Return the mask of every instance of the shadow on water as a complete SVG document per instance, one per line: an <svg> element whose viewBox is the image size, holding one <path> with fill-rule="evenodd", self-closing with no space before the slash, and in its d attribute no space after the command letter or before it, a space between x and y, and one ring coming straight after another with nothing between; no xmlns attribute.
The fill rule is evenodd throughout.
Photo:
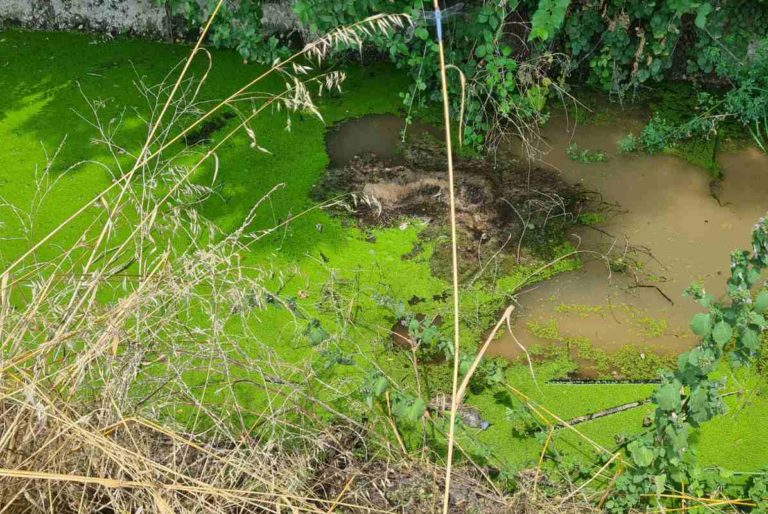
<svg viewBox="0 0 768 514"><path fill-rule="evenodd" d="M442 132L440 128L416 120L407 126L403 118L393 115L369 115L363 117L350 120L333 127L326 136L326 145L331 167L342 167L351 161L353 157L369 153L374 154L386 162L392 164L403 164L404 160L399 151L403 138L409 138L428 133L437 138L441 138Z"/></svg>

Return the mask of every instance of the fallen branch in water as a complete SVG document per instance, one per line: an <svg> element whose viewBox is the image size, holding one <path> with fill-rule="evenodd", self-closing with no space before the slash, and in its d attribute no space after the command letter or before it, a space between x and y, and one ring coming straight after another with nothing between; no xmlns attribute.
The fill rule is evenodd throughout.
<svg viewBox="0 0 768 514"><path fill-rule="evenodd" d="M674 305L674 301L661 289L658 286L654 285L650 285L637 283L633 286L630 287L633 288L651 288L655 289L672 305Z"/></svg>

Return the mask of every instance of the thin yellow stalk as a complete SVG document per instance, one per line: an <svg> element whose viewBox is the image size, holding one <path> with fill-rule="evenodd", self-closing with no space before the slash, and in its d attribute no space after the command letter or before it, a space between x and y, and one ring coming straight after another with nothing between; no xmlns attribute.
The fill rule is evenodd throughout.
<svg viewBox="0 0 768 514"><path fill-rule="evenodd" d="M508 323L514 309L514 305L509 305L494 327L486 339L483 345L477 354L463 380L456 395L457 404L461 404L465 392L470 380L477 368L491 342L493 341L501 326L506 322Z"/></svg>
<svg viewBox="0 0 768 514"><path fill-rule="evenodd" d="M236 500L275 503L270 498L277 496L281 498L289 498L300 501L335 504L342 507L360 508L357 505L314 497L302 496L293 494L275 493L246 489L223 488L205 485L186 485L178 483L168 483L126 480L70 474L55 473L40 471L0 468L0 477L33 480L39 480L96 485L111 489L143 489L151 491L168 491L207 494ZM324 512L317 508L297 507L306 512ZM366 507L366 511L385 514L389 511Z"/></svg>
<svg viewBox="0 0 768 514"><path fill-rule="evenodd" d="M440 21L438 16L440 11L439 0L433 0L438 26L438 40L442 97L447 161L449 184L449 203L451 234L452 274L454 333L453 369L452 382L452 395L450 408L448 442L445 479L445 485L443 499L443 514L447 514L449 509L450 491L454 442L455 434L456 413L458 405L457 394L459 374L460 334L460 313L457 238L457 232L452 145L450 126L449 99L448 94L444 46L441 35Z"/></svg>
<svg viewBox="0 0 768 514"><path fill-rule="evenodd" d="M554 426L550 426L547 437L541 451L533 482L534 483L533 492L533 496L536 496L539 478L545 455L550 443L552 437L554 433Z"/></svg>

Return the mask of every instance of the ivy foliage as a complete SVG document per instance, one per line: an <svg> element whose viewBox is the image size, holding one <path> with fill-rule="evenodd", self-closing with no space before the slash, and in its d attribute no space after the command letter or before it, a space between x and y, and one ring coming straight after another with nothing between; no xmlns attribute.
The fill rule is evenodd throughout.
<svg viewBox="0 0 768 514"><path fill-rule="evenodd" d="M765 118L768 101L765 84L768 68L764 42L768 28L768 3L745 0L665 0L650 2L642 0L504 0L497 2L444 3L442 20L447 62L456 66L467 79L464 143L477 148L497 146L501 134L511 128L522 136L529 127L547 119L543 111L547 101L564 93L566 77L622 96L650 82L672 79L686 79L701 83L727 83L733 87L719 109L737 118L744 126ZM401 94L406 109L440 102L435 18L432 3L421 0L297 0L291 3L267 3L248 1L225 3L210 31L213 44L236 49L248 61L270 62L290 54L292 45L380 12L411 14L414 26L400 33L373 37L370 44L412 76L412 86ZM173 10L195 25L201 25L216 4L216 0L169 0ZM458 73L450 72L449 77L453 111L460 110L462 90ZM264 16L268 6L278 5L279 9L271 8L268 19Z"/></svg>

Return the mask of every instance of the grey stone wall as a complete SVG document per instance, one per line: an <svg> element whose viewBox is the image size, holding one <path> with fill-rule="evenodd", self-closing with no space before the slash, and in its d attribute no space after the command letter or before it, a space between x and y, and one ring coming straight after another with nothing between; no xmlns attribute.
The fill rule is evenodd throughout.
<svg viewBox="0 0 768 514"><path fill-rule="evenodd" d="M129 33L152 38L167 37L169 33L169 17L164 4L159 4L152 0L0 0L0 25L18 25L26 28L52 30L81 30L117 34Z"/></svg>

